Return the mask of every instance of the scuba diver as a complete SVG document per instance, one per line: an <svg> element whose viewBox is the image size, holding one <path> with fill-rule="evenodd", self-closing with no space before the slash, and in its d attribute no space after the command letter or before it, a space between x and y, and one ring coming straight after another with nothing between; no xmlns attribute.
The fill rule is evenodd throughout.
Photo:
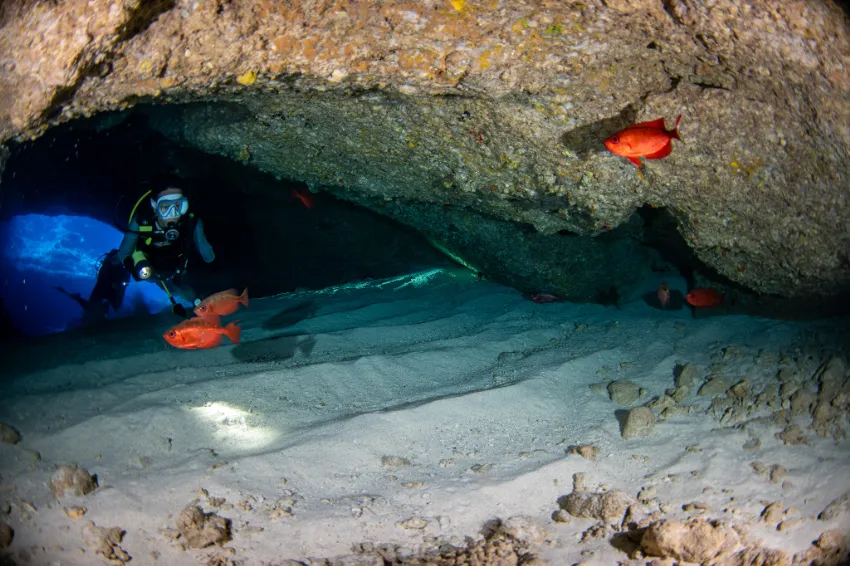
<svg viewBox="0 0 850 566"><path fill-rule="evenodd" d="M102 261L99 267L95 285L88 299L84 299L79 293L71 293L61 287L55 288L77 302L84 311L83 322L86 324L105 319L111 306L114 313L119 310L123 302L127 284L130 279L130 274L116 258L119 250L113 249L100 257Z"/></svg>
<svg viewBox="0 0 850 566"><path fill-rule="evenodd" d="M129 225L119 249L112 261L124 266L136 281L156 282L162 287L172 304L172 312L179 316L187 317L185 307L174 299L175 295L195 305L200 303L193 290L184 280L187 265L193 245L207 264L215 259L214 250L206 238L201 219L188 212L189 202L180 188L166 183L165 188L154 194L149 190L138 200L130 215ZM148 198L150 206L140 206Z"/></svg>

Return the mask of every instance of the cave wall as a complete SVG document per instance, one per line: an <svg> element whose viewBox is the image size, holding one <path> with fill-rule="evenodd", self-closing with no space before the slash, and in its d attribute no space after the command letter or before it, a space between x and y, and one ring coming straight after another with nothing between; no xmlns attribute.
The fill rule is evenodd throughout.
<svg viewBox="0 0 850 566"><path fill-rule="evenodd" d="M850 20L835 1L716 0L633 0L473 3L430 0L402 4L361 1L274 2L247 0L196 2L181 0L129 4L99 0L56 3L10 1L0 11L0 141L40 136L52 124L104 110L124 109L141 103L186 104L157 126L171 138L210 153L229 156L271 174L333 191L341 198L362 204L377 196L413 205L446 203L490 217L530 225L545 236L565 229L588 237L615 229L642 206L666 207L697 258L724 278L760 292L792 297L838 294L850 284L850 216L848 187L850 139ZM650 163L640 176L628 162L603 150L602 139L632 122L665 116L669 122L682 113L682 137L670 157ZM493 257L510 253L476 234ZM518 255L503 264L505 272L524 262Z"/></svg>

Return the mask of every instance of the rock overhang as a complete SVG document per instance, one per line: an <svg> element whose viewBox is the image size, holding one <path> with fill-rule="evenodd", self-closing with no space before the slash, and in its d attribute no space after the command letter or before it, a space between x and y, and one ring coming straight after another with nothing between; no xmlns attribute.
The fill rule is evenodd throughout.
<svg viewBox="0 0 850 566"><path fill-rule="evenodd" d="M850 91L847 20L836 5L813 1L777 6L769 2L719 2L710 7L684 0L659 2L622 0L604 3L443 2L385 3L162 2L143 12L107 1L93 8L110 14L85 43L62 45L78 54L69 67L60 56L55 63L67 73L45 87L46 103L30 96L15 100L3 137L34 135L49 123L101 111L135 107L149 114L153 126L184 143L373 207L375 202L460 208L507 222L529 224L544 236L566 231L593 238L624 223L641 206L664 207L697 257L724 277L759 292L791 297L838 294L850 283L850 208L847 204ZM630 122L663 116L670 122L681 112L683 140L668 158L649 163L641 176L629 162L605 151L601 141ZM4 56L30 52L14 43L16 19L7 20L3 30ZM6 95L20 93L34 78L17 62ZM19 38L30 37L48 44L51 36L18 29ZM156 111L138 106L139 101L163 104ZM80 32L71 21L66 33Z"/></svg>

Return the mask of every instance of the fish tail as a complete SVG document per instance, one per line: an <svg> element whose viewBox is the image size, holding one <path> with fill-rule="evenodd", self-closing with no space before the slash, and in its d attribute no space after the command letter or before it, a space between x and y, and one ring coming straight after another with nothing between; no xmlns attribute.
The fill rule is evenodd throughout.
<svg viewBox="0 0 850 566"><path fill-rule="evenodd" d="M246 307L248 307L249 303L249 299L248 292L247 288L245 288L242 293L240 297L240 302Z"/></svg>
<svg viewBox="0 0 850 566"><path fill-rule="evenodd" d="M241 327L236 324L235 322L231 322L223 328L224 333L226 334L233 344L239 344L241 335Z"/></svg>
<svg viewBox="0 0 850 566"><path fill-rule="evenodd" d="M668 131L670 134L671 139L676 139L682 141L678 131L679 122L680 122L682 116L681 114L677 116L673 129Z"/></svg>

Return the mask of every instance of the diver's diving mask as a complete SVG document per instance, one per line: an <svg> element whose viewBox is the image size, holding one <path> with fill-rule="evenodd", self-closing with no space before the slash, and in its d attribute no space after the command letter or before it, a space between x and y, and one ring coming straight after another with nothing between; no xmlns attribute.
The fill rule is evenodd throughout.
<svg viewBox="0 0 850 566"><path fill-rule="evenodd" d="M151 198L151 204L156 214L163 219L167 219L178 218L186 213L188 209L188 200L181 194L164 195L155 200Z"/></svg>

